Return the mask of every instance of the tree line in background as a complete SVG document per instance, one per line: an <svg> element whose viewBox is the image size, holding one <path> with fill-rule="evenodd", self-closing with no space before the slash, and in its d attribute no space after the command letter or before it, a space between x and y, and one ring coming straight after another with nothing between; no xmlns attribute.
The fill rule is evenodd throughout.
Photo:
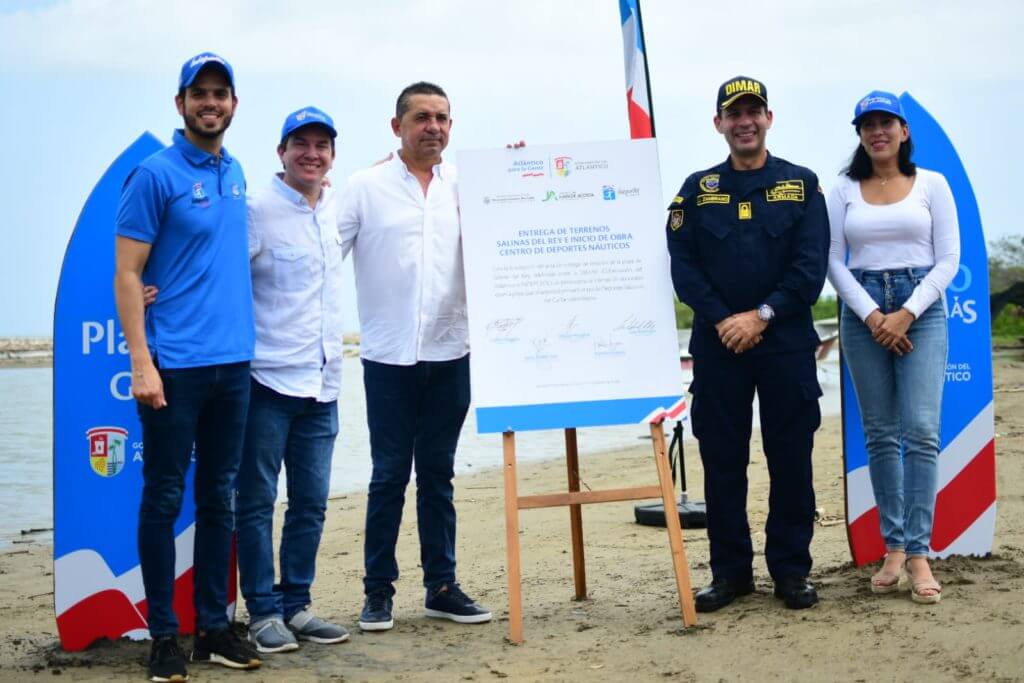
<svg viewBox="0 0 1024 683"><path fill-rule="evenodd" d="M1007 236L990 243L988 252L990 292L993 317L992 330L993 344L999 346L1016 346L1024 344L1024 234ZM838 312L835 295L820 297L811 310L815 320L835 318ZM689 307L677 300L675 304L676 325L678 329L692 328L693 312Z"/></svg>

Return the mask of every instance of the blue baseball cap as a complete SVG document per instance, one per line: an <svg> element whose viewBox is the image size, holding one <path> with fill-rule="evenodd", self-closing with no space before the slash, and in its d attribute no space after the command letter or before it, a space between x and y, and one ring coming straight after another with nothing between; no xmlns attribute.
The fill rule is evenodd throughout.
<svg viewBox="0 0 1024 683"><path fill-rule="evenodd" d="M894 115L906 123L906 117L900 100L895 94L878 90L874 90L862 98L855 107L854 117L851 123L855 126L861 118L868 113L877 111L884 112Z"/></svg>
<svg viewBox="0 0 1024 683"><path fill-rule="evenodd" d="M305 126L312 125L317 125L325 127L332 138L336 138L338 134L331 117L320 109L312 106L308 106L289 114L284 123L281 133L281 142L284 143L287 137L296 130Z"/></svg>
<svg viewBox="0 0 1024 683"><path fill-rule="evenodd" d="M179 89L187 87L191 85L202 70L209 66L220 68L225 74L232 91L236 92L232 68L226 60L219 56L211 52L203 52L186 61L182 66L179 81Z"/></svg>

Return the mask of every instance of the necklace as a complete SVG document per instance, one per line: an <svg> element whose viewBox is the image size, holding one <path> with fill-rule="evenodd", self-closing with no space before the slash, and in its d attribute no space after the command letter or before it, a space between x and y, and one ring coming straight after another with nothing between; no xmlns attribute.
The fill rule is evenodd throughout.
<svg viewBox="0 0 1024 683"><path fill-rule="evenodd" d="M884 188L889 180L890 180L899 174L894 174L890 176L886 177L876 173L875 175L880 181L880 186Z"/></svg>

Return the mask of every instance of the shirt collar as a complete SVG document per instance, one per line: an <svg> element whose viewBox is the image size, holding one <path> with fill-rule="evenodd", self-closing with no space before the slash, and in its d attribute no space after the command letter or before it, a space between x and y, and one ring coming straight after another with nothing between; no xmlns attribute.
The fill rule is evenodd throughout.
<svg viewBox="0 0 1024 683"><path fill-rule="evenodd" d="M403 178L414 177L401 157L399 153L400 149L394 152L390 162L397 167ZM434 176L439 178L443 181L446 180L447 171L446 170L447 166L443 159L432 167Z"/></svg>
<svg viewBox="0 0 1024 683"><path fill-rule="evenodd" d="M216 158L215 156L197 147L186 138L183 129L176 129L173 134L173 144L189 162L196 166L201 166ZM222 163L231 164L234 159L228 152L226 148L222 146L220 156Z"/></svg>
<svg viewBox="0 0 1024 683"><path fill-rule="evenodd" d="M322 187L320 196L315 207L310 207L304 195L290 186L283 179L283 173L274 173L271 186L278 194L291 204L305 208L310 208L315 209L323 204L325 196L332 189L328 187Z"/></svg>

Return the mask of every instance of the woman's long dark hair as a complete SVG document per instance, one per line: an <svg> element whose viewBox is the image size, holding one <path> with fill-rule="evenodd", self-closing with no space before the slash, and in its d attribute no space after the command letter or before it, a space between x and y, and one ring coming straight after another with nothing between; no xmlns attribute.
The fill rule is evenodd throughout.
<svg viewBox="0 0 1024 683"><path fill-rule="evenodd" d="M869 178L873 175L873 169L870 157L859 142L847 166L841 172L856 180L863 180ZM906 176L914 176L916 172L916 165L911 159L914 148L909 134L907 139L900 144L897 161L900 173ZM859 136L860 128L859 124L856 129Z"/></svg>

